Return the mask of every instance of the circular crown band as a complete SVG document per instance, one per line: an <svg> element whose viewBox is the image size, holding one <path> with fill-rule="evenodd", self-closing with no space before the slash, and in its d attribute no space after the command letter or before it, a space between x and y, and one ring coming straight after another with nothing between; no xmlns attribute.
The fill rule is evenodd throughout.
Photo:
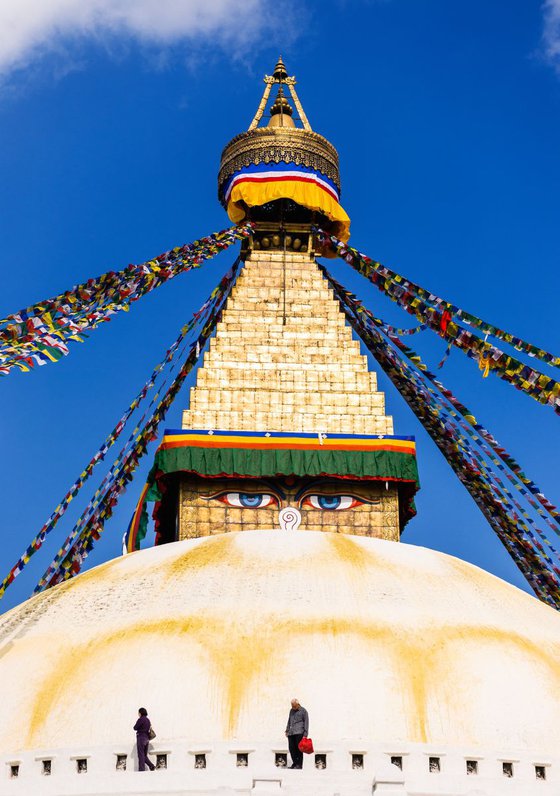
<svg viewBox="0 0 560 796"><path fill-rule="evenodd" d="M219 196L222 201L224 183L237 171L252 164L285 162L303 165L319 172L330 178L340 191L339 162L337 150L322 136L313 132L296 128L283 129L262 127L254 129L239 135L232 139L223 150L218 178Z"/></svg>

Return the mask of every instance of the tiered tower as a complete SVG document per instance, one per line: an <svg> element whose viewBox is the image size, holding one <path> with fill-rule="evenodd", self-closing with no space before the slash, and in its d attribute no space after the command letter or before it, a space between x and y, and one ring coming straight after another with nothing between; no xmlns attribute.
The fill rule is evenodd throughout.
<svg viewBox="0 0 560 796"><path fill-rule="evenodd" d="M393 420L385 412L385 395L377 389L377 375L368 370L367 361L345 320L339 305L315 264L313 252L253 251L249 251L245 265L238 279L197 376L196 386L191 390L190 408L183 413L183 429L210 429L384 435L393 435Z"/></svg>
<svg viewBox="0 0 560 796"><path fill-rule="evenodd" d="M313 252L256 251L248 251L248 259L230 298L191 393L190 409L183 413L183 429L299 433L323 437L323 448L329 444L330 435L393 435L393 419L385 414L385 394L378 391L376 373L368 371L367 363L325 281L314 262ZM352 482L352 492L369 500L350 511L320 511L309 507L303 514L302 528L367 535L398 540L400 533L398 488L392 480L384 483ZM208 490L206 482L186 476L181 481L178 533L180 539L216 532L268 527L277 524L269 511L246 508L243 512L219 502L211 508L197 497ZM321 490L340 491L340 485L322 479ZM246 483L236 489L249 489Z"/></svg>
<svg viewBox="0 0 560 796"><path fill-rule="evenodd" d="M338 153L326 139L312 131L295 90L295 82L279 59L272 77L265 77L264 96L248 131L235 137L224 149L219 174L219 195L232 220L251 219L254 232L243 249L244 264L191 392L190 408L183 413L182 432L193 431L196 435L166 435L163 446L226 448L233 445L256 458L266 439L269 449L312 450L321 462L253 461L250 470L240 470L239 462L208 473L206 459L197 467L188 455L170 468L162 465L159 478L163 499L156 508L159 543L232 531L278 527L282 509L293 509L300 530L327 531L398 540L404 524L413 512L412 499L416 484L413 440L393 437L393 419L385 414L385 398L343 315L315 261L315 224L348 238L350 220L339 203L340 186ZM273 86L278 85L268 123L261 126ZM339 462L326 461L326 454L335 446ZM290 90L297 114L284 95Z"/></svg>

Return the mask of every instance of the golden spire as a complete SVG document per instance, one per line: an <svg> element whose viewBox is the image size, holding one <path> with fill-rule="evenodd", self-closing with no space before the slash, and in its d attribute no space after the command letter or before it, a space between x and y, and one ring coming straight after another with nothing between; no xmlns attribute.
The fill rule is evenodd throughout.
<svg viewBox="0 0 560 796"><path fill-rule="evenodd" d="M273 73L273 77L279 82L285 81L288 76L288 74L281 55L280 55Z"/></svg>
<svg viewBox="0 0 560 796"><path fill-rule="evenodd" d="M292 120L293 109L284 95L282 85L280 84L275 102L270 109L270 119L268 123L268 127L296 127L293 118Z"/></svg>
<svg viewBox="0 0 560 796"><path fill-rule="evenodd" d="M338 153L332 144L320 134L312 131L295 90L295 77L289 76L283 58L279 57L272 74L264 77L265 89L256 114L249 129L233 137L223 149L218 177L218 198L235 223L247 216L248 208L274 203L270 212L275 213L274 199L259 200L255 190L250 198L252 180L246 176L247 170L267 172L276 169L280 172L284 166L287 171L303 168L320 177L312 185L305 181L268 181L268 187L275 186L267 194L290 200L313 212L326 207L323 225L345 240L348 236L349 219L339 204L340 182ZM329 182L333 188L332 192L321 186ZM268 108L270 117L261 122ZM276 95L272 101L271 92L275 85ZM309 193L321 192L312 200ZM305 182L305 191L298 190Z"/></svg>
<svg viewBox="0 0 560 796"><path fill-rule="evenodd" d="M281 55L280 55L272 75L265 75L264 79L265 87L259 106L248 130L255 130L261 120L268 103L271 89L274 84L279 84L279 92L276 100L271 109L271 118L268 126L283 126L296 127L292 117L293 111L283 93L282 86L287 86L304 130L308 131L312 130L295 89L296 80L294 76L289 77ZM273 121L276 115L280 116L280 121ZM280 97L281 105L277 105Z"/></svg>

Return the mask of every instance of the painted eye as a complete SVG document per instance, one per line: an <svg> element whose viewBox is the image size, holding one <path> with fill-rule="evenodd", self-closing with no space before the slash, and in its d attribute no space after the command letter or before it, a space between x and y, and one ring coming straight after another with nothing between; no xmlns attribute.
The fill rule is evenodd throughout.
<svg viewBox="0 0 560 796"><path fill-rule="evenodd" d="M317 509L330 511L345 510L363 504L363 501L348 495L320 495L308 495L303 501L302 505L307 505Z"/></svg>
<svg viewBox="0 0 560 796"><path fill-rule="evenodd" d="M244 508L263 508L272 505L278 505L277 499L274 495L263 493L237 493L225 493L217 497L217 499L229 506Z"/></svg>

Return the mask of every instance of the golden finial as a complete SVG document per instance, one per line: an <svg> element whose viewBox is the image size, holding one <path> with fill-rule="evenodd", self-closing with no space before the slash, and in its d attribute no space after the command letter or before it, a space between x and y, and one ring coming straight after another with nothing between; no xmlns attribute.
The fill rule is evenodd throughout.
<svg viewBox="0 0 560 796"><path fill-rule="evenodd" d="M296 80L294 76L289 77L281 55L280 54L272 76L264 75L265 89L256 113L249 127L249 131L253 130L258 127L268 103L271 89L274 84L279 84L279 89L282 89L282 85L286 85L288 88L304 130L311 131L311 127L303 110L295 89ZM268 126L274 127L281 126L296 127L292 117L293 111L283 94L278 93L285 104L277 106L278 96L271 110L271 118ZM275 118L279 113L279 120Z"/></svg>
<svg viewBox="0 0 560 796"><path fill-rule="evenodd" d="M295 127L295 124L292 118L293 110L284 94L281 83L280 84L275 102L270 109L270 119L268 123L268 127Z"/></svg>
<svg viewBox="0 0 560 796"><path fill-rule="evenodd" d="M231 213L245 215L246 208L238 207L227 192L233 175L242 174L248 167L262 165L265 171L268 164L294 164L305 167L323 175L334 183L338 192L340 185L338 152L324 137L312 131L295 89L296 77L288 75L284 62L280 55L272 73L264 76L265 87L259 106L248 130L235 136L226 146L222 153L218 178L219 197L226 210L231 205L238 208ZM266 121L262 120L268 108L270 116ZM276 97L272 97L272 89L276 85Z"/></svg>
<svg viewBox="0 0 560 796"><path fill-rule="evenodd" d="M273 77L278 81L284 81L288 76L288 74L281 55L280 55L276 65L273 73Z"/></svg>

